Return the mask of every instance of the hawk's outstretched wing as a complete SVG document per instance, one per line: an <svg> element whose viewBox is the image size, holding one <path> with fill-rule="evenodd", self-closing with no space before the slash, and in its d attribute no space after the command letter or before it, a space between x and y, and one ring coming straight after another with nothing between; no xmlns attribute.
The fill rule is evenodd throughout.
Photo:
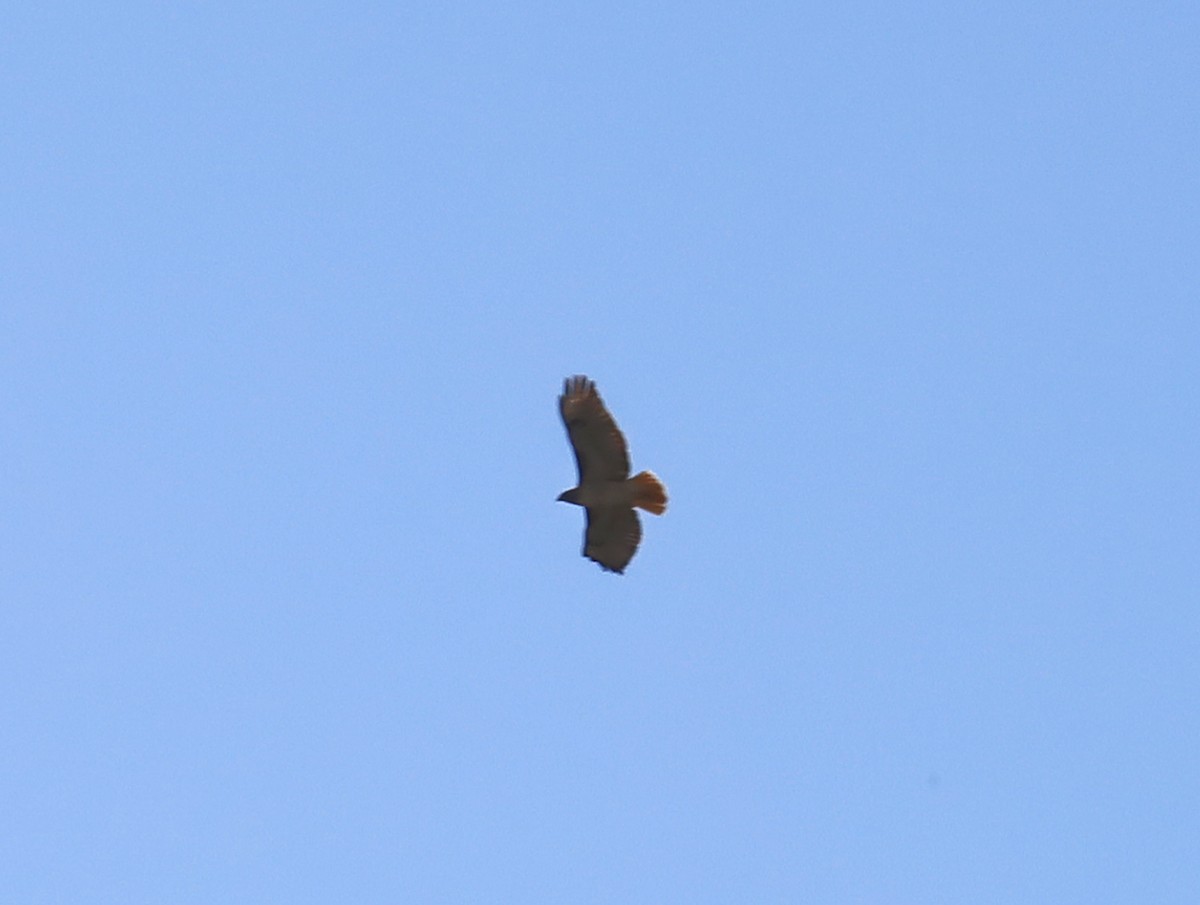
<svg viewBox="0 0 1200 905"><path fill-rule="evenodd" d="M604 570L622 573L634 555L639 544L642 532L640 521L634 509L621 507L591 507L586 510L587 516L584 540L583 555L599 564Z"/></svg>
<svg viewBox="0 0 1200 905"><path fill-rule="evenodd" d="M580 485L598 481L620 481L629 477L630 465L626 441L596 390L594 383L585 377L577 376L566 380L559 401L561 414L576 458Z"/></svg>

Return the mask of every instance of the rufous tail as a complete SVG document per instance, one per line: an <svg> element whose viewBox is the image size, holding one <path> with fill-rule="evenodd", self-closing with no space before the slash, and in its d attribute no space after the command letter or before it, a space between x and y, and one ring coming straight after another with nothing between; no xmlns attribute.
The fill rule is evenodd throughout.
<svg viewBox="0 0 1200 905"><path fill-rule="evenodd" d="M634 486L633 505L653 514L660 515L666 511L668 500L665 487L655 474L649 471L643 471L629 479Z"/></svg>

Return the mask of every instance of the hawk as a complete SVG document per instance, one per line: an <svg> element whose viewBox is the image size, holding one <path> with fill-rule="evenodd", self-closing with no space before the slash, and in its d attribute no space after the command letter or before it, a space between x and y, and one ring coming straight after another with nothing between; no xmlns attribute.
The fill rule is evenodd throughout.
<svg viewBox="0 0 1200 905"><path fill-rule="evenodd" d="M596 562L606 571L622 573L634 555L641 539L641 526L634 506L660 516L667 508L666 488L652 472L643 471L632 477L626 440L602 401L593 382L583 375L566 379L559 401L560 411L575 455L578 471L578 486L561 493L556 499L586 508L586 523L582 555Z"/></svg>

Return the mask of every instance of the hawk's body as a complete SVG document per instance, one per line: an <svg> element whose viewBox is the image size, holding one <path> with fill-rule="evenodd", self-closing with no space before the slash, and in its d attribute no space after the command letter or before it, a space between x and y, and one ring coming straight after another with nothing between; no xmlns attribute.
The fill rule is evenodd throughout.
<svg viewBox="0 0 1200 905"><path fill-rule="evenodd" d="M606 570L622 573L636 551L641 537L641 527L634 506L658 515L665 511L667 503L665 488L653 473L644 471L631 478L627 445L624 437L600 399L593 383L584 376L567 379L559 400L561 413L576 459L579 477L578 486L561 494L559 500L585 507L587 514L583 553Z"/></svg>

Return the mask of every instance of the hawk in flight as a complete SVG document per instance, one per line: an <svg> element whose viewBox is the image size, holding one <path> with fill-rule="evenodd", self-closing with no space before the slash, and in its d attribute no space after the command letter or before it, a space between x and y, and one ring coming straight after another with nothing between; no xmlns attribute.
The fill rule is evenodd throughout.
<svg viewBox="0 0 1200 905"><path fill-rule="evenodd" d="M596 562L605 570L622 573L634 555L641 539L641 527L635 506L660 516L667 508L666 488L652 472L643 471L632 477L626 440L600 398L593 382L582 375L566 379L559 401L560 410L578 466L578 486L562 493L557 499L586 508L586 524L582 554Z"/></svg>

